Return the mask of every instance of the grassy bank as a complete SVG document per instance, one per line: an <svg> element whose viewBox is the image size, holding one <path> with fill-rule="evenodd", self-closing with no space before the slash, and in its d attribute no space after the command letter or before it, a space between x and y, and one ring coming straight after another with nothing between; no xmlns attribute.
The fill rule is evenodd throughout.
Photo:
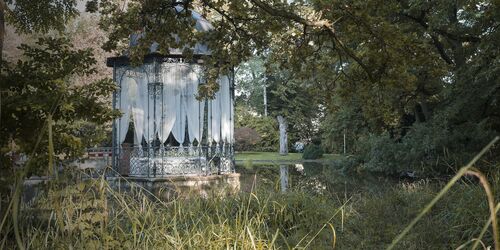
<svg viewBox="0 0 500 250"><path fill-rule="evenodd" d="M0 247L10 249L19 246L28 249L209 249L235 248L240 249L270 249L287 247L320 249L331 247L334 241L333 230L330 225L340 225L341 216L345 208L343 204L325 197L311 196L301 192L292 192L285 194L261 190L225 197L195 198L185 199L180 198L169 201L161 201L138 187L124 194L110 188L105 180L101 179L62 185L53 183L46 194L40 194L35 203L24 204L17 221L9 221L1 230L2 241ZM20 243L16 245L15 229L12 225L19 225Z"/></svg>
<svg viewBox="0 0 500 250"><path fill-rule="evenodd" d="M72 180L59 180L47 185L32 203L21 203L18 215L14 218L8 213L0 230L0 249L16 248L15 225L19 226L19 244L28 249L93 249L97 248L112 249L282 249L292 248L321 249L330 249L334 246L340 249L384 249L437 194L445 184L423 180L412 183L387 183L376 188L368 187L347 192L331 181L340 178L333 178L327 167L314 177L292 180L292 187L288 193L282 194L278 191L276 168L270 168L258 175L268 181L260 181L251 192L243 192L232 196L204 198L199 197L161 201L138 187L124 194L111 188L104 179L82 181ZM456 185L398 244L396 249L454 249L466 244L467 250L480 234L489 217L488 207L482 187L476 183L465 180ZM480 239L485 246L493 246L493 237L490 228ZM498 191L500 179L492 176L493 189Z"/></svg>
<svg viewBox="0 0 500 250"><path fill-rule="evenodd" d="M349 200L344 212L341 227L336 231L337 239L336 244L339 249L386 249L396 237L442 190L447 182L427 179L410 182L392 178L387 178L366 173L353 176L331 166L318 164L309 166L305 165L305 176L297 176L293 175L288 179L293 191L324 197L328 197L333 200ZM462 247L469 250L474 243L493 247L492 227L487 223L490 216L490 212L486 196L482 186L474 178L464 178L457 183L422 217L402 240L397 244L395 249L455 249ZM240 170L250 175L256 174L261 177L258 184L269 190L276 189L279 184L276 180L280 170L274 166L249 168L240 165ZM500 176L497 172L488 178L492 186L492 190L500 190ZM481 236L483 228L487 225L487 231ZM497 193L494 198L497 202L500 198Z"/></svg>
<svg viewBox="0 0 500 250"><path fill-rule="evenodd" d="M359 194L353 198L352 214L347 218L344 232L339 235L339 245L341 249L386 249L394 239L422 210L438 193L442 185L437 184L426 181L421 181L416 183L406 184L400 184L383 192ZM460 247L469 250L478 238L480 245L489 246L493 249L493 237L491 228L480 238L481 232L489 217L489 210L484 191L479 185L462 183L455 187L424 216L395 247L395 249L456 249Z"/></svg>
<svg viewBox="0 0 500 250"><path fill-rule="evenodd" d="M265 152L245 151L240 152L236 152L235 157L236 161L302 161L302 153L289 153L283 156L276 152ZM337 159L342 156L335 154L324 154L322 158L317 160L332 160Z"/></svg>

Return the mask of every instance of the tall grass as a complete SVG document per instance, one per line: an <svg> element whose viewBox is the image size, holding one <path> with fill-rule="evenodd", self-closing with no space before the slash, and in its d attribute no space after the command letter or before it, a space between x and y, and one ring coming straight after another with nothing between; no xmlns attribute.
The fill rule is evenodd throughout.
<svg viewBox="0 0 500 250"><path fill-rule="evenodd" d="M330 249L334 246L340 249L382 249L387 247L398 233L438 194L442 186L435 182L423 180L415 183L398 184L382 191L378 189L372 193L360 192L347 199L336 199L329 194L315 195L298 187L292 187L290 193L284 194L272 189L272 183L245 193L229 196L178 198L164 202L137 185L125 193L112 188L104 178L79 181L80 177L74 176L69 171L44 187L32 203L20 202L18 221L20 243L16 243L14 232L12 216L4 217L0 234L0 248L9 249L21 246L27 249L93 248L112 249L225 249L229 248L248 249L304 248L311 249ZM488 214L489 207L481 186L474 183L463 182L449 191L397 244L396 249L437 249L456 248L467 249L476 244L492 247L494 239ZM489 177L493 184L492 190L498 190L500 186L499 175Z"/></svg>
<svg viewBox="0 0 500 250"><path fill-rule="evenodd" d="M500 185L500 163L491 163L491 169L495 169L487 178L471 167L481 155L480 153L475 159L447 183L434 180L422 180L411 183L400 183L385 189L371 192L366 190L354 195L352 205L351 215L347 216L345 228L346 233L338 234L337 247L344 249L384 249L388 248L397 249L473 249L477 247L484 249L497 249L495 244L499 240L495 226L497 217ZM464 175L472 175L479 178L464 177ZM482 153L487 152L488 146Z"/></svg>
<svg viewBox="0 0 500 250"><path fill-rule="evenodd" d="M46 185L33 203L21 203L19 214L19 235L22 247L28 249L93 248L112 249L224 249L230 248L245 249L305 248L310 249L330 249L335 246L340 249L382 249L387 247L398 233L418 214L420 209L432 200L441 189L441 185L425 180L413 183L402 183L381 192L355 194L347 201L337 201L328 195L315 196L310 192L298 191L282 194L273 190L256 188L253 192L227 196L179 198L164 202L136 185L126 193L113 189L104 178L79 181L74 177L62 175L50 185ZM476 243L485 247L493 245L494 235L491 230L488 212L489 207L481 186L474 183L462 183L452 189L398 242L397 249L441 249L452 248L469 249ZM1 234L1 248L15 248L16 243L10 216ZM497 176L492 178L494 191L500 188L500 183Z"/></svg>
<svg viewBox="0 0 500 250"><path fill-rule="evenodd" d="M0 248L43 249L219 249L227 248L242 249L308 248L313 249L347 248L368 249L392 248L399 247L406 249L441 248L452 246L459 248L494 245L498 249L497 211L499 207L492 190L498 190L500 182L496 178L492 189L484 176L471 167L495 140L441 189L430 183L426 182L392 188L376 195L357 194L352 201L347 197L342 201L328 195L316 195L312 192L294 191L284 194L267 189L254 189L250 192L225 197L217 196L206 198L197 196L163 201L136 185L125 193L111 187L104 177L84 181L74 176L74 171L67 171L49 182L32 203L21 202L23 174L19 176L14 192L0 225ZM455 190L450 189L466 174L477 176L481 185L461 185Z"/></svg>
<svg viewBox="0 0 500 250"><path fill-rule="evenodd" d="M56 249L65 248L92 249L96 248L115 249L219 249L227 248L248 249L302 248L307 247L322 248L331 247L334 242L334 230L346 204L336 203L329 199L297 193L280 194L261 190L224 197L218 196L207 198L196 197L175 199L170 201L161 201L139 187L135 187L125 193L113 189L104 178L77 182L65 180L63 175L58 182L53 183L30 204L24 204L20 211L19 230L20 246L27 249ZM10 248L17 244L12 239L12 227L8 226L2 230L2 246Z"/></svg>
<svg viewBox="0 0 500 250"><path fill-rule="evenodd" d="M389 246L388 249L393 249L396 245L416 224L424 215L428 213L435 204L451 189L453 185L459 181L462 176L467 175L472 175L478 178L486 194L490 212L489 222L491 219L494 246L496 250L500 249L498 228L496 211L497 212L495 201L490 185L485 176L473 169L474 164L500 139L497 137L489 143L486 147L482 149L480 153L475 156L469 163L458 171L458 172L445 186L424 208L393 241ZM473 247L474 248L478 247L475 243ZM476 242L480 241L482 239L478 238Z"/></svg>

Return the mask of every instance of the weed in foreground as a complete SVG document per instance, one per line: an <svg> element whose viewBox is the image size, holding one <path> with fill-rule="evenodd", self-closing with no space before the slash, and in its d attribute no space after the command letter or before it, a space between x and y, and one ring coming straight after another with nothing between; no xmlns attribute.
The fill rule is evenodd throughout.
<svg viewBox="0 0 500 250"><path fill-rule="evenodd" d="M202 197L179 198L169 201L162 201L152 196L139 187L135 187L125 193L112 189L104 178L73 182L57 182L47 186L34 202L23 204L19 212L19 242L14 242L12 223L2 229L2 246L33 249L78 248L91 249L96 248L119 249L177 249L181 248L210 249L235 248L242 249L267 249L295 247L331 248L334 243L334 232L345 204L336 203L327 198L297 193L278 194L261 190L224 197L200 198Z"/></svg>

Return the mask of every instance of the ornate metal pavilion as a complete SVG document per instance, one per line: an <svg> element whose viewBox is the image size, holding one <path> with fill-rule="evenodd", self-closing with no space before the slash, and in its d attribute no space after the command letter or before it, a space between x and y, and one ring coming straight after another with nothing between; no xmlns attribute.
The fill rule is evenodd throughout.
<svg viewBox="0 0 500 250"><path fill-rule="evenodd" d="M113 108L121 111L124 114L113 122L113 134L112 167L121 175L137 177L162 177L174 175L204 175L230 173L234 172L233 160L234 124L234 75L221 75L218 80L220 88L214 99L197 100L198 86L204 84L203 69L203 61L197 59L210 54L210 50L203 44L196 44L193 49L195 59L190 61L183 57L180 49L170 49L168 56L157 53L158 44L154 43L150 48L150 52L144 59L144 63L138 67L132 67L127 56L108 58L107 65L113 68L113 77L118 87L113 96ZM192 10L192 17L196 22L196 29L204 32L213 29L209 22ZM140 35L132 35L130 46L136 45Z"/></svg>

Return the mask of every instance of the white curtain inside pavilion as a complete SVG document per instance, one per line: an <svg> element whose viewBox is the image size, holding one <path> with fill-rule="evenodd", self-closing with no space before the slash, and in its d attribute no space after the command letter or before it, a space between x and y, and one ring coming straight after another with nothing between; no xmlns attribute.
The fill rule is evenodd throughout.
<svg viewBox="0 0 500 250"><path fill-rule="evenodd" d="M196 70L192 70L193 65L183 64L168 64L163 68L162 75L163 86L155 96L149 93L154 90L148 87L149 80L146 73L134 74L126 71L120 79L119 77L121 89L117 106L124 115L118 120L118 139L120 144L124 142L129 127L129 123L132 118L134 125L134 143L137 147L144 139L148 144L157 138L164 144L171 134L180 145L191 144L195 141L199 142L203 138L205 101L200 101L196 99L198 92L199 76ZM234 119L233 102L231 98L230 83L228 76L223 76L219 78L220 89L217 93L215 99L208 101L208 135L209 145L214 141L217 145L233 142L233 123Z"/></svg>

